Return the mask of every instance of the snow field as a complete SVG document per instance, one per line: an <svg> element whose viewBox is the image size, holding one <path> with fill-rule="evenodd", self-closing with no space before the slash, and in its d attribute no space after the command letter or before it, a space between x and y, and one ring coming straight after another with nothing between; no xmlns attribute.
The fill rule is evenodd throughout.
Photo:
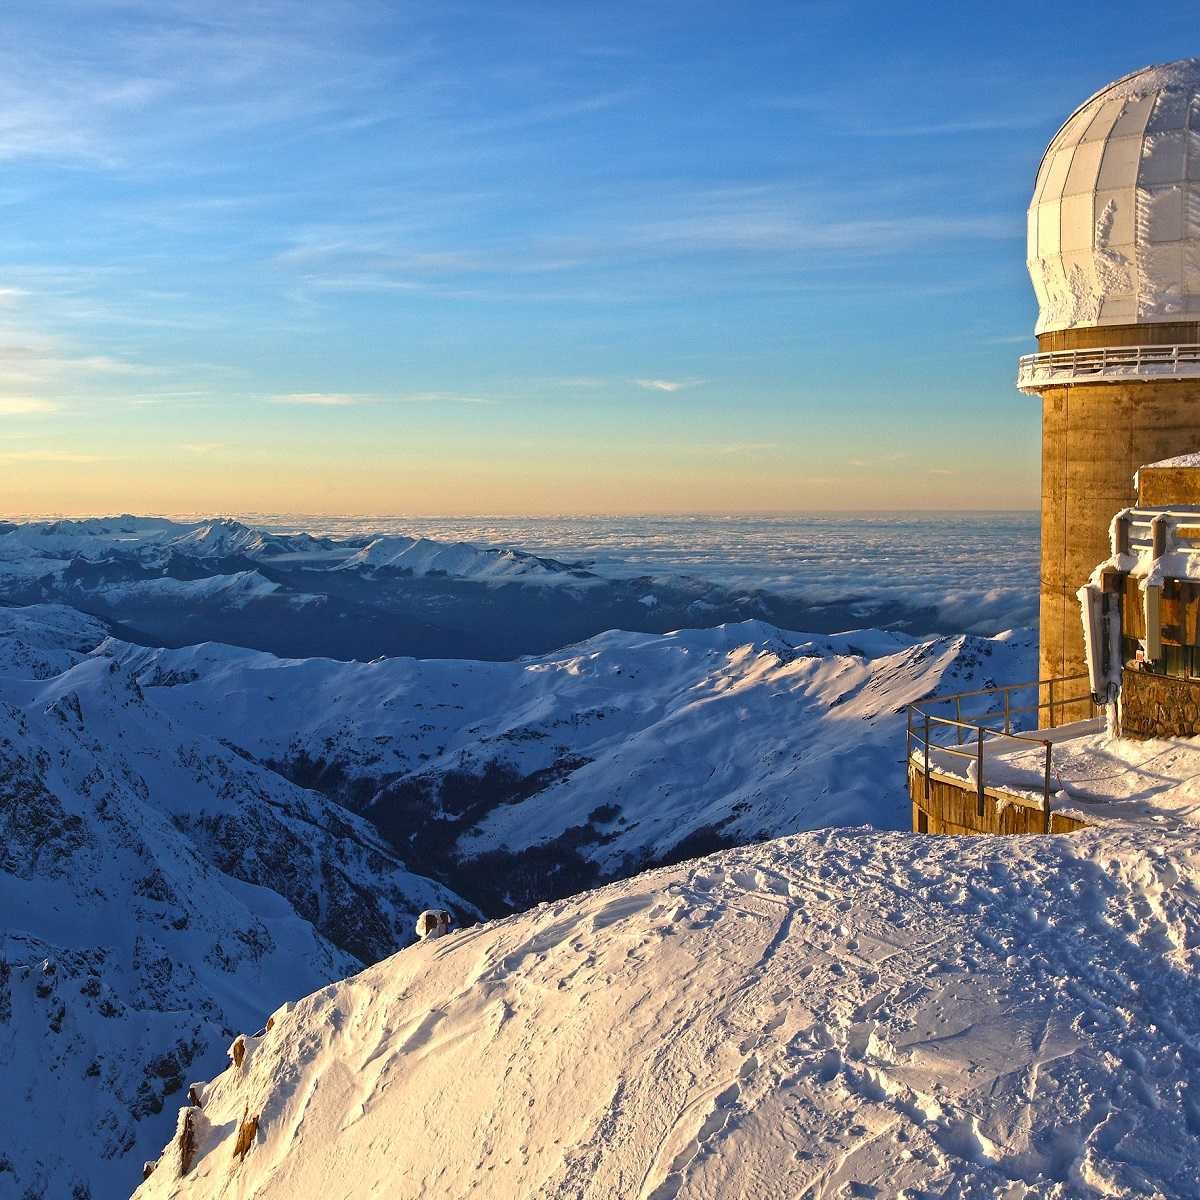
<svg viewBox="0 0 1200 1200"><path fill-rule="evenodd" d="M1111 829L1068 838L943 840L854 829L805 834L664 869L414 948L307 997L279 1019L243 1063L205 1087L198 1160L184 1181L167 1153L137 1198L288 1197L395 1195L588 1198L918 1196L1188 1196L1200 1171L1200 991L1195 978L1200 930L1196 832ZM260 1116L255 1141L241 1164L232 1160L233 1139L244 1113Z"/></svg>

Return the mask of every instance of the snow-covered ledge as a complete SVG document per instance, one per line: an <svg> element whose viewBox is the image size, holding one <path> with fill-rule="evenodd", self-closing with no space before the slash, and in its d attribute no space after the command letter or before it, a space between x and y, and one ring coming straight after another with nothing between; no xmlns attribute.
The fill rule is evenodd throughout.
<svg viewBox="0 0 1200 1200"><path fill-rule="evenodd" d="M1022 392L1035 393L1049 386L1084 383L1111 382L1146 382L1168 378L1200 378L1200 343L1166 345L1124 346L1040 353L1022 356L1019 360L1017 386Z"/></svg>

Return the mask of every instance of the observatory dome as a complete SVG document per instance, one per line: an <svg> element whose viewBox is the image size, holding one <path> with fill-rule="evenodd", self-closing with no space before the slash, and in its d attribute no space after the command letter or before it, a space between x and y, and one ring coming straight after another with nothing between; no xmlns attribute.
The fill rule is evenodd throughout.
<svg viewBox="0 0 1200 1200"><path fill-rule="evenodd" d="M1050 144L1040 164L1028 216L1028 266L1040 308L1037 333L1081 327L1200 320L1200 57L1139 70L1098 91L1069 117Z"/></svg>

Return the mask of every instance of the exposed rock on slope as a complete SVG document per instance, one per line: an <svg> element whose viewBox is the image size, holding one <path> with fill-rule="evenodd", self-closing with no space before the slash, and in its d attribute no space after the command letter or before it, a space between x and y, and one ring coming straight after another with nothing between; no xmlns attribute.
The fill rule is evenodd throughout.
<svg viewBox="0 0 1200 1200"><path fill-rule="evenodd" d="M0 1066L7 1098L0 1148L0 1193L24 1197L115 1196L126 1192L146 1151L162 1141L171 1118L164 1108L194 1073L215 1069L232 1030L253 1023L283 999L377 959L409 941L415 913L432 904L470 909L442 887L409 871L367 822L241 756L214 738L187 730L152 702L130 672L111 657L84 654L105 636L103 626L80 614L50 606L27 610L0 609L0 900L5 940L0 971Z"/></svg>
<svg viewBox="0 0 1200 1200"><path fill-rule="evenodd" d="M137 1198L314 1200L331 1194L606 1200L786 1196L1142 1197L1191 1195L1200 1172L1200 1008L1196 829L1108 830L1067 839L936 839L851 829L803 835L655 872L403 952L282 1012L243 1063L204 1087L191 1117L197 1155L182 1179L176 1151L169 1147ZM240 1162L232 1147L254 1119Z"/></svg>

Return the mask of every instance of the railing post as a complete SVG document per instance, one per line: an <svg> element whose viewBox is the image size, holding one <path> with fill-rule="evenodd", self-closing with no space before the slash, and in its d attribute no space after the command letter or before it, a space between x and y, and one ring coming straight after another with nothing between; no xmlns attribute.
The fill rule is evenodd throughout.
<svg viewBox="0 0 1200 1200"><path fill-rule="evenodd" d="M1048 834L1051 830L1051 810L1050 803L1052 742L1046 739L1045 744L1044 793L1044 832Z"/></svg>
<svg viewBox="0 0 1200 1200"><path fill-rule="evenodd" d="M906 776L911 774L912 742L912 709L911 705L906 708Z"/></svg>
<svg viewBox="0 0 1200 1200"><path fill-rule="evenodd" d="M1010 688L1006 687L1004 691L1004 730L1005 734L1011 733L1010 702Z"/></svg>
<svg viewBox="0 0 1200 1200"><path fill-rule="evenodd" d="M923 714L924 718L924 798L927 802L930 797L930 747L929 743L930 735L929 711L925 710Z"/></svg>
<svg viewBox="0 0 1200 1200"><path fill-rule="evenodd" d="M1053 728L1055 726L1054 713L1054 686L1055 680L1051 678L1048 684L1048 699L1049 727Z"/></svg>
<svg viewBox="0 0 1200 1200"><path fill-rule="evenodd" d="M977 752L977 816L982 818L985 811L984 780L984 769L983 765L984 753L984 731L982 725L978 729Z"/></svg>

